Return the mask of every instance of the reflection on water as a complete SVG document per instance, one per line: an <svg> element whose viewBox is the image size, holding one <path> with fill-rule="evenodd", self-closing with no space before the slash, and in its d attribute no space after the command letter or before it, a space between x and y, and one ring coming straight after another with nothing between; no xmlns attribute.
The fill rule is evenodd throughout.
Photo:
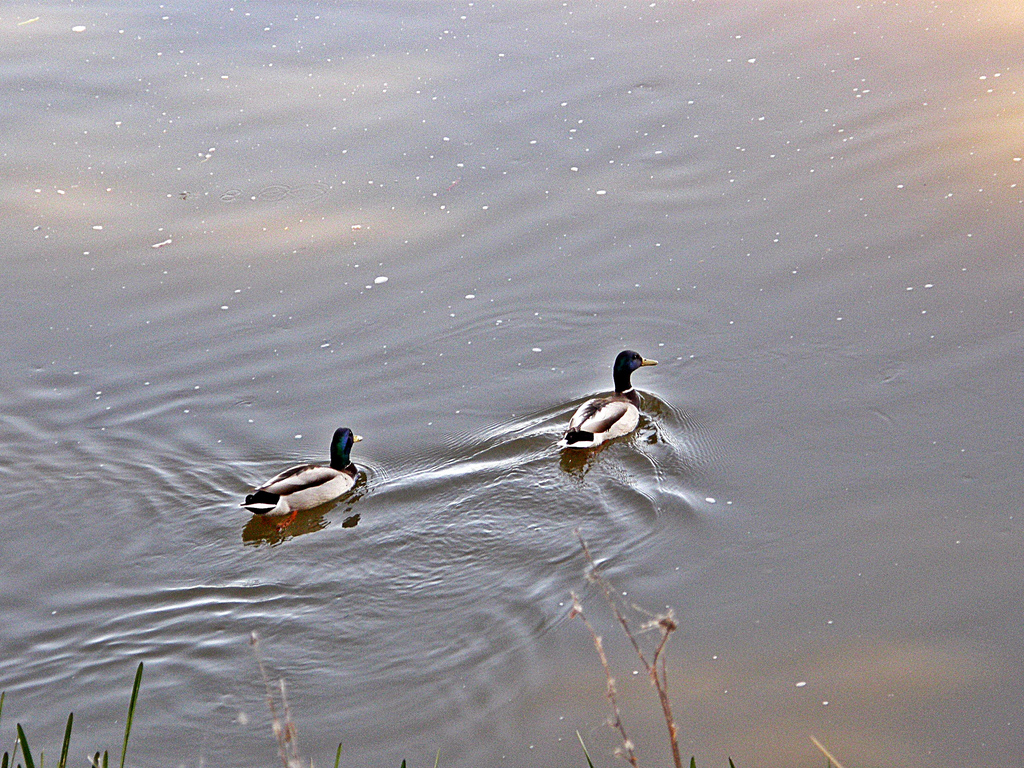
<svg viewBox="0 0 1024 768"><path fill-rule="evenodd" d="M596 455L605 445L592 450L585 451L566 449L561 452L560 461L560 467L564 473L582 480L595 459Z"/></svg>
<svg viewBox="0 0 1024 768"><path fill-rule="evenodd" d="M52 734L73 707L92 750L117 742L131 668L147 661L135 742L139 762L256 763L268 754L270 727L246 638L260 630L269 662L288 680L304 751L320 760L342 741L352 764L427 764L441 747L445 765L566 765L580 762L574 730L601 741L603 680L586 639L566 620L568 591L585 589L574 530L585 534L613 581L640 605L675 607L683 637L671 654L689 749L703 763L821 765L810 731L846 763L1010 764L1018 757L1024 641L1019 624L1021 389L1019 217L1024 204L1019 12L1010 3L800 4L346 4L245 3L218 9L141 0L120 4L51 2L2 12L1 217L8 277L0 291L0 482L4 486L0 682L15 719ZM277 529L237 508L251 481L321 451L302 435L326 434L339 422L375 436L354 494ZM588 453L560 453L555 443L583 393L606 391L605 362L624 346L648 349L660 360L635 434ZM618 675L640 737L659 722L627 670Z"/></svg>
<svg viewBox="0 0 1024 768"><path fill-rule="evenodd" d="M350 528L358 524L360 517L359 513L353 513L355 502L361 495L357 487L356 491L346 495L344 502L336 502L320 506L315 509L298 512L294 519L280 520L265 516L253 515L243 528L242 539L246 545L257 546L264 544L274 546L297 536L322 530L334 519L340 520L341 527Z"/></svg>

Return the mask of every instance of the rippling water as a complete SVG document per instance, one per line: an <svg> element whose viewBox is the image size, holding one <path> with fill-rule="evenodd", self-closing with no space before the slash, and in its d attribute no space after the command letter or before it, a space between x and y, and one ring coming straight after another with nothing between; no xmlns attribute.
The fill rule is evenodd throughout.
<svg viewBox="0 0 1024 768"><path fill-rule="evenodd" d="M341 740L347 765L428 765L440 748L442 765L581 765L577 729L604 764L611 760L603 675L584 627L568 619L569 591L579 592L617 668L624 709L645 765L669 759L655 701L611 618L585 580L578 530L623 594L653 612L671 605L681 625L668 658L684 751L703 765L821 765L813 734L844 764L1011 764L1021 755L1020 496L1022 122L1021 11L1011 3L434 3L13 3L0 11L1 230L7 278L0 293L0 482L4 486L0 688L7 692L3 723L24 722L31 742L53 751L68 710L76 713L75 753L116 747L136 661L147 663L129 763L251 765L277 759L250 634L257 631L270 672L287 680L302 754L327 763ZM365 435L352 454L364 473L351 494L280 529L238 508L248 489L292 462L327 459L329 435L340 425ZM644 409L638 434L589 455L561 455L554 444L576 405L611 386L611 360L625 347L661 361L634 374Z"/></svg>

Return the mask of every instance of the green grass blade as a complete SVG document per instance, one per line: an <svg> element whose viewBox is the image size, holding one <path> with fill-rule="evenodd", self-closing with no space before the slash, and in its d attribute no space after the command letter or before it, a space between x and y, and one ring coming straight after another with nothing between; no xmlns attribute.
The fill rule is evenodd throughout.
<svg viewBox="0 0 1024 768"><path fill-rule="evenodd" d="M579 741L583 750L589 768L594 768L593 764L590 757L585 744L578 730L577 729L576 734Z"/></svg>
<svg viewBox="0 0 1024 768"><path fill-rule="evenodd" d="M132 723L140 686L143 669L143 662L140 662L136 673L126 721L126 725L121 757L120 764L120 768L124 768L127 747Z"/></svg>
<svg viewBox="0 0 1024 768"><path fill-rule="evenodd" d="M103 768L109 768L109 758L108 751L104 749L101 766Z"/></svg>
<svg viewBox="0 0 1024 768"><path fill-rule="evenodd" d="M729 766L729 768L735 768L734 764L730 757L728 760Z"/></svg>
<svg viewBox="0 0 1024 768"><path fill-rule="evenodd" d="M691 756L690 767L691 768L696 768L695 757L696 756Z"/></svg>
<svg viewBox="0 0 1024 768"><path fill-rule="evenodd" d="M72 729L73 717L73 713L69 713L69 717L67 722L58 768L66 768L68 754Z"/></svg>
<svg viewBox="0 0 1024 768"><path fill-rule="evenodd" d="M8 768L9 764L9 754L5 751L2 758L0 761L0 768Z"/></svg>
<svg viewBox="0 0 1024 768"><path fill-rule="evenodd" d="M33 761L27 739L21 725L17 723L16 728L23 755L25 760L25 768L35 768L34 759Z"/></svg>
<svg viewBox="0 0 1024 768"><path fill-rule="evenodd" d="M404 759L400 767L401 768L406 768L406 762Z"/></svg>
<svg viewBox="0 0 1024 768"><path fill-rule="evenodd" d="M342 750L342 744L340 741L337 748L336 759L334 764L334 768L339 768L341 752Z"/></svg>
<svg viewBox="0 0 1024 768"><path fill-rule="evenodd" d="M436 755L435 760L434 768L438 768L440 753L440 748L439 748Z"/></svg>

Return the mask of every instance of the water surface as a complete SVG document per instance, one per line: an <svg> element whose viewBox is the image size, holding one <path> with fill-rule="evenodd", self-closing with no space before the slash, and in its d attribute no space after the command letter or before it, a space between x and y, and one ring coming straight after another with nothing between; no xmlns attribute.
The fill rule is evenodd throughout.
<svg viewBox="0 0 1024 768"><path fill-rule="evenodd" d="M5 723L24 722L32 742L54 751L68 710L76 716L75 752L116 746L137 661L147 663L129 761L136 765L265 765L277 760L250 634L258 631L269 670L286 678L303 754L325 764L341 740L348 765L430 765L439 747L445 765L581 765L577 729L603 764L612 762L602 673L586 629L568 616L570 590L578 591L616 666L624 710L645 765L669 759L656 700L584 571L578 529L624 596L655 612L671 605L680 624L668 661L684 752L703 764L821 766L812 734L845 764L1011 765L1021 754L1022 669L1020 488L1022 120L1021 11L1010 3L435 3L10 3L0 14L2 241L7 274L0 302L0 417L3 545L0 688L6 690ZM337 425L364 435L352 455L365 472L353 494L278 531L237 507L246 490L290 463L323 459ZM637 435L584 458L561 457L554 443L576 405L610 386L613 355L627 346L661 362L636 374L645 410Z"/></svg>

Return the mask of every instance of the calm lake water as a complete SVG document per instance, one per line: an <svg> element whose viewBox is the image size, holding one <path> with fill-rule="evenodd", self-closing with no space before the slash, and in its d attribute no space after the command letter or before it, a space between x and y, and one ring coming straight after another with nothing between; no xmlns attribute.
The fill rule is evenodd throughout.
<svg viewBox="0 0 1024 768"><path fill-rule="evenodd" d="M360 766L456 766L583 766L577 729L600 765L614 765L602 671L586 628L567 614L575 590L605 641L642 764L667 764L668 749L657 701L599 594L585 580L578 528L625 599L654 612L671 605L681 626L669 646L670 688L685 752L703 766L822 766L814 736L844 765L1017 765L1024 754L1024 526L1021 483L1024 256L1024 8L1012 2L504 2L46 1L0 8L0 239L6 276L0 289L0 417L2 505L0 663L5 749L17 723L54 760L67 713L74 710L73 766L96 749L118 750L135 665L147 664L127 762L134 766L256 766L279 762L250 633L258 632L269 673L286 678L301 754L325 766L343 741L343 765ZM250 487L293 462L324 459L336 426L364 435L352 454L364 476L352 495L279 531L237 506ZM580 460L563 459L554 443L576 405L611 386L611 360L624 347L661 361L633 376L645 400L639 433Z"/></svg>

